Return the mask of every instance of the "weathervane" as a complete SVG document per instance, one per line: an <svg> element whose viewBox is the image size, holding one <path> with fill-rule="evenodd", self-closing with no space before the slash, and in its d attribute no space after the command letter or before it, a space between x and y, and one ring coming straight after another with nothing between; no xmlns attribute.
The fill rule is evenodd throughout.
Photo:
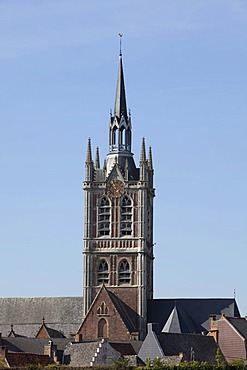
<svg viewBox="0 0 247 370"><path fill-rule="evenodd" d="M120 38L120 57L122 54L122 40L123 34L121 33L118 34Z"/></svg>

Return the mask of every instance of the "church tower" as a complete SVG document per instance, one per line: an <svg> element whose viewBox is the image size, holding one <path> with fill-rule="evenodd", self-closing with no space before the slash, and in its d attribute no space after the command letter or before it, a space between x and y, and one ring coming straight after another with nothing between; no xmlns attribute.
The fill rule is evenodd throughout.
<svg viewBox="0 0 247 370"><path fill-rule="evenodd" d="M81 337L93 339L106 336L110 339L141 339L145 336L147 315L147 300L153 298L153 200L154 196L152 152L150 147L147 156L144 137L142 140L139 167L136 166L131 148L132 134L131 116L127 109L122 56L120 51L116 93L114 110L110 117L109 128L109 151L101 168L98 146L96 150L95 159L93 160L90 138L88 143L85 166L85 180L83 184L85 195L84 234L84 277L83 282L84 320L78 332Z"/></svg>

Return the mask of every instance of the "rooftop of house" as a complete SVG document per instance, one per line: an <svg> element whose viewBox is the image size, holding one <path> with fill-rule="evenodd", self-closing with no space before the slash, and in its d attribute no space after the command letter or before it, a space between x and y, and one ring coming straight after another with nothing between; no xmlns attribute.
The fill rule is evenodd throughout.
<svg viewBox="0 0 247 370"><path fill-rule="evenodd" d="M159 324L160 330L164 332L183 333L201 333L210 330L209 320L208 319L210 314L215 314L218 319L222 315L240 317L238 306L234 298L186 298L182 299L154 299L148 301L148 322L155 322Z"/></svg>
<svg viewBox="0 0 247 370"><path fill-rule="evenodd" d="M1 357L8 367L24 367L28 365L39 365L46 366L54 363L54 362L48 355L40 354L29 353L17 352L10 352L6 349L2 349Z"/></svg>
<svg viewBox="0 0 247 370"><path fill-rule="evenodd" d="M177 356L182 354L183 361L191 361L206 362L212 364L216 364L216 356L218 348L219 348L213 337L205 335L197 334L169 333L160 332L157 324L150 324L148 326L148 333L138 354L138 355L144 362L146 358L153 359L157 357Z"/></svg>
<svg viewBox="0 0 247 370"><path fill-rule="evenodd" d="M0 298L0 331L3 336L8 336L11 330L12 324L16 335L33 338L37 335L44 317L48 327L61 333L66 337L70 337L70 334L75 334L77 331L82 320L83 314L83 301L82 297L43 297L39 298Z"/></svg>
<svg viewBox="0 0 247 370"><path fill-rule="evenodd" d="M1 345L7 347L10 352L21 352L37 354L43 354L44 352L44 346L48 345L51 339L47 338L36 338L14 337L2 337L1 341ZM70 341L70 339L66 338L55 338L52 340L53 344L57 346L57 350L63 350Z"/></svg>
<svg viewBox="0 0 247 370"><path fill-rule="evenodd" d="M226 317L226 318L235 329L246 339L247 339L247 319L244 317Z"/></svg>

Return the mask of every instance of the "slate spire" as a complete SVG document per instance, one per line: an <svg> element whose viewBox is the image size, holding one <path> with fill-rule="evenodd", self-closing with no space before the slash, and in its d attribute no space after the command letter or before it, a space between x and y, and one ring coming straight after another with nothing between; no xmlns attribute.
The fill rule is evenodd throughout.
<svg viewBox="0 0 247 370"><path fill-rule="evenodd" d="M124 79L123 68L122 58L122 54L120 51L119 60L118 76L117 83L116 94L115 98L114 115L118 117L120 119L122 114L127 121L127 115L128 117L127 110L126 98L125 89Z"/></svg>

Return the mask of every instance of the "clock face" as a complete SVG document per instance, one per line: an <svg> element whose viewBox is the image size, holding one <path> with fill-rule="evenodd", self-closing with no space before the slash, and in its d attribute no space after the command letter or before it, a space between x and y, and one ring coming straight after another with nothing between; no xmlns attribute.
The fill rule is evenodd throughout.
<svg viewBox="0 0 247 370"><path fill-rule="evenodd" d="M124 192L124 183L120 180L114 179L116 180L112 180L109 184L108 189L110 195L118 198L122 196Z"/></svg>

